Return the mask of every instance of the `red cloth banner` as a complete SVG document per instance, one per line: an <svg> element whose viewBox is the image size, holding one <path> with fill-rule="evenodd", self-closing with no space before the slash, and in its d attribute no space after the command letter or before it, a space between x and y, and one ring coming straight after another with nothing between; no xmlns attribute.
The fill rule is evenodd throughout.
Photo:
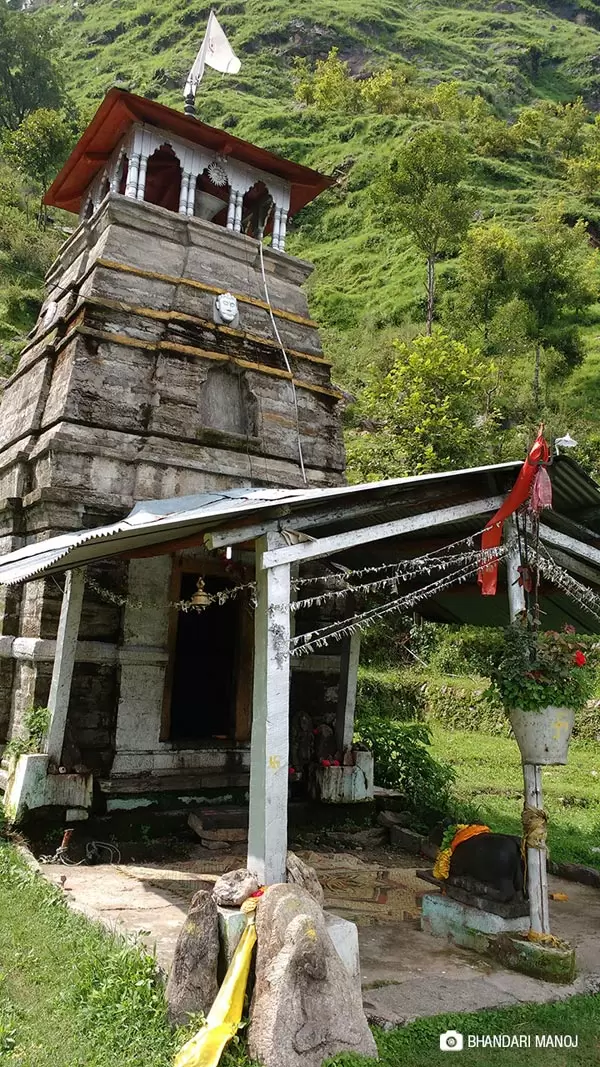
<svg viewBox="0 0 600 1067"><path fill-rule="evenodd" d="M490 550L499 547L502 540L503 522L529 500L535 478L540 462L547 463L550 456L549 447L543 435L543 426L542 426L525 462L511 491L482 534L482 550ZM497 590L498 562L494 562L481 567L477 576L482 595L487 596L494 596Z"/></svg>

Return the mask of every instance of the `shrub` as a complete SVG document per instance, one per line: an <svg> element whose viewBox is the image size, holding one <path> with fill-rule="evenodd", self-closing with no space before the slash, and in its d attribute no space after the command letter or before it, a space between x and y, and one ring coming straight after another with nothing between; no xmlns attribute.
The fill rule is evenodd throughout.
<svg viewBox="0 0 600 1067"><path fill-rule="evenodd" d="M508 735L510 731L509 724L500 701L490 696L488 679L476 679L468 677L456 679L440 678L428 678L426 683L425 702L425 717L440 723L448 728Z"/></svg>
<svg viewBox="0 0 600 1067"><path fill-rule="evenodd" d="M489 677L502 652L503 633L501 628L466 626L454 627L440 626L436 644L429 661L429 665L433 670L442 674L454 674L458 675L475 674Z"/></svg>
<svg viewBox="0 0 600 1067"><path fill-rule="evenodd" d="M5 747L4 754L5 758L16 761L22 754L42 752L42 744L50 722L50 710L46 707L36 707L32 706L25 712L24 721L25 732L23 736L12 738Z"/></svg>
<svg viewBox="0 0 600 1067"><path fill-rule="evenodd" d="M415 720L424 718L425 698L425 680L418 672L407 670L381 670L369 667L362 667L359 672L357 695L357 708L359 716L379 716L400 720Z"/></svg>
<svg viewBox="0 0 600 1067"><path fill-rule="evenodd" d="M415 824L428 829L446 816L452 804L452 785L454 781L454 772L449 765L436 760L427 749L431 739L427 726L422 723L403 723L390 719L383 719L373 714L360 716L356 725L356 738L369 746L373 753L375 764L375 781L380 786L399 790L402 794L407 810L415 815Z"/></svg>

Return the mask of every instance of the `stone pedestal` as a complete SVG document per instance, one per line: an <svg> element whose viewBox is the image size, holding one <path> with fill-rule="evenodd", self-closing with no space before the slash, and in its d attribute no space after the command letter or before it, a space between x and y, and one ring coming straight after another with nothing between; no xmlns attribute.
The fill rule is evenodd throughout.
<svg viewBox="0 0 600 1067"><path fill-rule="evenodd" d="M444 895L427 894L423 897L421 924L422 929L433 936L447 938L460 947L468 948L480 953L488 953L491 944L498 935L513 932L526 932L530 926L528 916L509 919L465 905Z"/></svg>

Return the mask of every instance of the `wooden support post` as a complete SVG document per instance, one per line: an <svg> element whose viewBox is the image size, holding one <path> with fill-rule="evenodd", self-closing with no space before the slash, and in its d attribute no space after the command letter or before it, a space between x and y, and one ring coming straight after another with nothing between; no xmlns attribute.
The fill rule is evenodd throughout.
<svg viewBox="0 0 600 1067"><path fill-rule="evenodd" d="M344 644L341 655L336 726L336 746L343 751L352 745L354 729L357 683L360 652L360 632L350 636L349 640Z"/></svg>
<svg viewBox="0 0 600 1067"><path fill-rule="evenodd" d="M256 540L257 583L255 618L255 656L251 745L248 868L263 885L286 882L288 783L289 779L290 605L290 567L286 564L267 569L262 566L263 553L284 544L281 535L272 533Z"/></svg>
<svg viewBox="0 0 600 1067"><path fill-rule="evenodd" d="M550 930L548 889L547 876L547 852L545 846L540 848L527 847L527 879L529 896L530 916L530 929L536 933L549 934ZM527 807L537 809L543 809L543 797L541 775L541 766L523 763L523 769L525 788L525 802Z"/></svg>
<svg viewBox="0 0 600 1067"><path fill-rule="evenodd" d="M46 739L45 750L51 761L58 765L61 760L70 695L85 582L85 568L76 568L67 572L60 616L49 699L50 721Z"/></svg>
<svg viewBox="0 0 600 1067"><path fill-rule="evenodd" d="M547 873L547 857L546 848L535 848L527 847L527 881L529 900L531 930L537 933L550 933ZM516 546L509 551L506 559L507 579L511 622L526 608L524 589L519 583L520 554ZM543 809L541 770L540 766L524 763L523 767L525 807ZM510 525L511 533L515 532L514 519Z"/></svg>

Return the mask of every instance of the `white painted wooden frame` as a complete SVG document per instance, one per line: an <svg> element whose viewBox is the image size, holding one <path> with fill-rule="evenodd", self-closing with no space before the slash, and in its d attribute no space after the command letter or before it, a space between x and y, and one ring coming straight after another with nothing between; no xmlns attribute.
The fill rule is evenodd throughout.
<svg viewBox="0 0 600 1067"><path fill-rule="evenodd" d="M380 524L349 531L311 541L267 551L262 558L262 566L267 568L286 563L300 562L339 553L357 546L451 523L480 514L483 516L498 509L504 498L497 496L478 500L448 508L441 509Z"/></svg>
<svg viewBox="0 0 600 1067"><path fill-rule="evenodd" d="M85 580L85 568L76 568L66 572L66 577L60 615L49 700L50 721L46 737L45 750L51 761L58 765L62 754L76 652L77 642L83 599Z"/></svg>
<svg viewBox="0 0 600 1067"><path fill-rule="evenodd" d="M288 788L289 784L290 601L290 565L284 564L270 568L258 567L255 616L255 654L250 766L250 789L248 855L247 866L263 885L286 882ZM265 552L273 549L282 542L278 534L268 534L256 541L256 559L262 562Z"/></svg>

